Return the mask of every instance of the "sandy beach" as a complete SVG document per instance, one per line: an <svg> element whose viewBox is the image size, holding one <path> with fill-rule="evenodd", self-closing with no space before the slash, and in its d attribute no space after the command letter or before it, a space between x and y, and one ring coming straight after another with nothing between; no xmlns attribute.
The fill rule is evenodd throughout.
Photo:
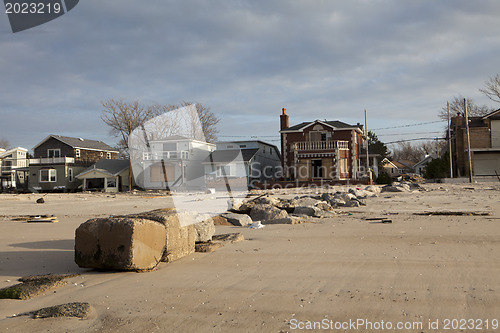
<svg viewBox="0 0 500 333"><path fill-rule="evenodd" d="M80 275L69 279L66 285L29 300L0 299L0 332L283 332L304 331L364 332L500 332L500 182L470 184L422 184L424 191L401 193L381 193L378 197L368 198L366 206L342 209L335 218L320 219L316 222L293 225L268 225L261 229L225 226L216 226L216 233L241 232L246 241L228 245L212 253L197 253L170 263L163 263L154 271L145 273L127 272L102 272L79 268L74 262L74 234L77 227L90 218L141 212L173 205L168 197L143 194L47 194L44 204L35 204L38 194L0 195L0 289L15 284L20 277L29 275L75 273ZM88 319L66 318L35 319L17 314L68 302L89 302L93 309ZM30 223L12 220L16 215L52 214L58 217L59 223ZM415 215L430 211L486 212L490 215ZM380 216L388 217L393 223L379 223L365 219Z"/></svg>

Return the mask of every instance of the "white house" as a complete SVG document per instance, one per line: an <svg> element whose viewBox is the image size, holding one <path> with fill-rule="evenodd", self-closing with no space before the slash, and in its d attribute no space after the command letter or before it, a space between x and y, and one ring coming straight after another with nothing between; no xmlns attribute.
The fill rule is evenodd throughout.
<svg viewBox="0 0 500 333"><path fill-rule="evenodd" d="M28 163L27 154L28 150L21 147L17 147L6 150L4 149L0 149L0 177L1 181L0 188L16 187L17 184L26 184L25 173L17 173L15 170L28 167Z"/></svg>
<svg viewBox="0 0 500 333"><path fill-rule="evenodd" d="M215 144L213 144L182 136L175 135L159 140L153 140L149 141L147 146L142 146L141 151L135 151L132 166L133 174L137 185L145 189L175 189L182 188L189 189L204 188L206 187L204 167L202 163L215 148Z"/></svg>

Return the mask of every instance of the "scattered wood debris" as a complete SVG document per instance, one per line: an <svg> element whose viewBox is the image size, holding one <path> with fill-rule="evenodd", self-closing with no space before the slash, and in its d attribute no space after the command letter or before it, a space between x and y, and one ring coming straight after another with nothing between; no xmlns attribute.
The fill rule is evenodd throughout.
<svg viewBox="0 0 500 333"><path fill-rule="evenodd" d="M388 219L384 218L386 217L381 217L379 218L365 218L366 221L373 221L369 223L392 223L392 220Z"/></svg>
<svg viewBox="0 0 500 333"><path fill-rule="evenodd" d="M0 289L0 299L16 299L25 300L39 295L45 292L56 288L66 284L65 279L77 276L80 274L69 274L55 275L50 274L46 275L30 276L19 278L20 283L10 287Z"/></svg>
<svg viewBox="0 0 500 333"><path fill-rule="evenodd" d="M433 216L439 216L437 215L446 216L489 216L491 212L484 212L464 211L424 211L426 212L418 213L414 213L414 215Z"/></svg>
<svg viewBox="0 0 500 333"><path fill-rule="evenodd" d="M39 217L38 216L26 221L29 223L35 223L39 222L50 223L55 223L60 221L55 216L45 217L47 218Z"/></svg>
<svg viewBox="0 0 500 333"><path fill-rule="evenodd" d="M11 217L12 222L13 221L30 222L47 222L52 223L59 222L59 220L54 215L42 214L40 215L19 215Z"/></svg>

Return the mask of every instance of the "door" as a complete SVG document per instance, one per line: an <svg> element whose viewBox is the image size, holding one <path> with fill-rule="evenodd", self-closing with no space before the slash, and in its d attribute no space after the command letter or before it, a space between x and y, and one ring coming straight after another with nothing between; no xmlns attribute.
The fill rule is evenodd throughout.
<svg viewBox="0 0 500 333"><path fill-rule="evenodd" d="M323 176L322 160L320 159L311 160L312 178L322 178Z"/></svg>

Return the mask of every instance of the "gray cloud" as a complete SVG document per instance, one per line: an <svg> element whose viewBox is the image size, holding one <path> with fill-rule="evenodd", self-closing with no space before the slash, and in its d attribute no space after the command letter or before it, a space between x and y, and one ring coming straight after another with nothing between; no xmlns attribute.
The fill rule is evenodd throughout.
<svg viewBox="0 0 500 333"><path fill-rule="evenodd" d="M363 109L368 109L372 128L437 120L437 111L452 97L459 94L472 97L480 104L489 103L478 91L487 78L499 72L497 56L500 48L498 13L500 5L499 1L319 1L157 1L141 2L121 0L94 1L86 0L62 17L39 27L13 34L4 22L0 27L0 109L0 136L9 139L12 144L32 147L50 133L72 135L114 142L100 119L100 101L112 98L171 104L185 100L198 101L209 106L222 118L220 135L277 136L280 107L288 107L292 123L310 119L336 119L354 123L363 121ZM20 121L29 131L17 130Z"/></svg>

